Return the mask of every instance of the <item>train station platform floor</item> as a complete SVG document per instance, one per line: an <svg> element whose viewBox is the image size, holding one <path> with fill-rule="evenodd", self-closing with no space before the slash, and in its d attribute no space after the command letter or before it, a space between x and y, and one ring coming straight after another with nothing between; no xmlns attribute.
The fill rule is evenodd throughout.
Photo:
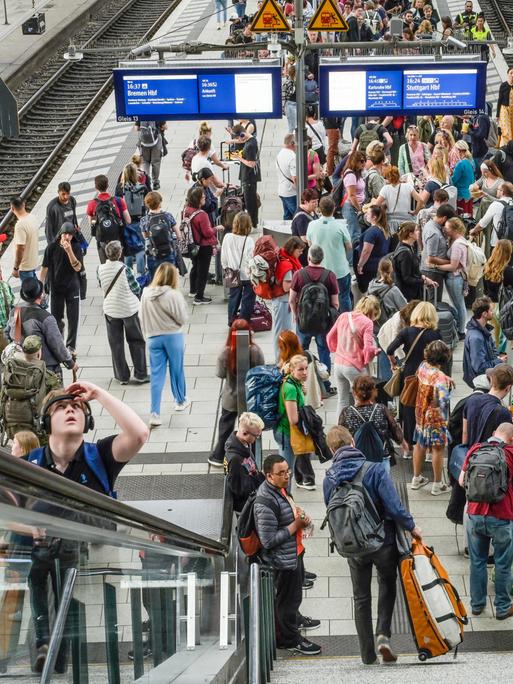
<svg viewBox="0 0 513 684"><path fill-rule="evenodd" d="M182 413L175 413L168 384L164 389L162 409L163 426L153 430L140 455L124 469L118 481L119 490L127 492L126 500L138 486L147 494L157 479L165 478L171 488L167 494L160 489L159 497L172 498L171 480L179 475L184 486L192 487L209 477L214 478L218 497L223 480L218 470L209 468L207 458L215 439L221 381L215 375L216 360L227 336L227 316L221 288L209 286L206 293L215 298L210 306L191 306L186 335L185 369L190 407ZM327 655L357 654L351 585L347 563L339 555L329 555L327 532L319 530L325 511L322 496L322 478L325 467L316 462L317 490L310 493L292 486L295 498L315 520L315 534L306 541L306 568L319 574L314 588L306 592L301 610L304 614L321 620L321 628L309 636L322 643ZM113 188L120 171L135 150L136 135L130 124L120 124L115 121L114 100L111 95L64 162L32 211L41 221L40 251L44 250L44 218L46 205L56 194L58 181L71 181L73 194L77 199L79 217L85 216L85 205L94 195L94 175L106 172ZM99 384L130 405L145 419L149 418L149 386L121 385L112 378L111 360L102 310L102 297L96 279L98 261L95 246L91 245L86 260L89 285L87 298L82 307L78 349L79 377ZM407 486L411 476L411 463L401 460L394 475L401 494L424 533L426 542L434 546L468 608L469 563L457 550L453 525L444 517L448 496L431 497L428 487L413 493ZM396 681L398 671L416 681L423 681L426 671L417 668L393 670L391 674L374 667L368 676L356 660L337 660L338 669L331 671L334 660L323 660L322 665L293 658L291 664L278 665L272 681L309 681L323 671L322 682L338 681L341 673L348 680ZM180 154L195 136L199 122L171 123L168 130L169 154L162 160L161 189L165 207L178 218L187 187L181 166ZM262 182L258 188L262 201L262 221L280 219L282 210L277 193L277 175L274 160L287 129L283 119L259 122L258 138L261 146ZM228 30L217 31L211 3L206 0L185 0L161 30L161 34L173 29L173 40L185 40L193 36L212 42L223 42ZM488 644L513 628L509 621L497 622L492 611L493 589L491 584L489 601L483 616L471 618L468 630ZM453 377L456 383L453 402L470 393L462 379L462 343L455 352ZM116 428L113 419L93 405L96 425L92 440L112 434ZM455 663L470 663L465 679L477 680L478 669L484 671L488 660L477 661L463 652ZM329 398L319 412L327 428L337 422L336 398ZM273 361L271 333L258 333L255 338L269 363ZM393 631L404 640L409 631L401 602ZM452 662L437 667L435 672L456 682L460 671ZM224 122L213 122L213 141L217 151L224 136ZM2 258L4 275L9 274L12 266L11 247ZM263 438L263 449L275 448L272 434L266 431ZM404 652L413 653L413 644L410 638L406 645ZM351 648L343 651L346 636L350 638ZM465 546L460 532L458 545ZM69 373L65 372L66 381L72 380ZM97 628L104 618L99 614ZM504 655L500 662L508 667ZM182 288L187 292L187 277ZM432 476L428 465L425 473Z"/></svg>

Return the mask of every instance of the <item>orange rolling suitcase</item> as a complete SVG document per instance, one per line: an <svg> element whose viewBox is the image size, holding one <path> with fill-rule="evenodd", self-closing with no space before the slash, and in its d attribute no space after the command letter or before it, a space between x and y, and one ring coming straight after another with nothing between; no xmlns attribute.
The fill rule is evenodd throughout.
<svg viewBox="0 0 513 684"><path fill-rule="evenodd" d="M426 546L421 541L413 540L410 553L403 556L400 562L400 576L413 635L418 651L419 660L424 661L444 654L458 647L463 640L464 627L468 622L466 610L455 588L451 583L447 573L432 548Z"/></svg>

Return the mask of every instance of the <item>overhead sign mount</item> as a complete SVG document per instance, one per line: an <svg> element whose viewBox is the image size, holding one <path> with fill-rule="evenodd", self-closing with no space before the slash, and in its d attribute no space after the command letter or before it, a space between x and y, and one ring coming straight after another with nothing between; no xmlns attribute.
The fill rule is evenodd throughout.
<svg viewBox="0 0 513 684"><path fill-rule="evenodd" d="M286 19L281 8L275 0L265 0L256 14L249 29L253 32L262 32L266 33L283 32L290 32L291 28Z"/></svg>
<svg viewBox="0 0 513 684"><path fill-rule="evenodd" d="M347 32L349 29L348 23L341 13L338 4L335 0L323 0L320 4L308 25L308 30L315 31L334 31Z"/></svg>

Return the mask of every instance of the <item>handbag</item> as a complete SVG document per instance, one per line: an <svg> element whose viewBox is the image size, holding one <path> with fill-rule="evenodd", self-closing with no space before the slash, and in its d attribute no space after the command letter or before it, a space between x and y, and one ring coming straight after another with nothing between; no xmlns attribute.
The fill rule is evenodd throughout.
<svg viewBox="0 0 513 684"><path fill-rule="evenodd" d="M256 300L251 316L250 323L253 332L264 332L272 330L272 314L264 302Z"/></svg>
<svg viewBox="0 0 513 684"><path fill-rule="evenodd" d="M399 396L400 403L404 406L411 407L415 407L416 403L416 399L418 392L418 379L416 374L405 377L405 379L403 388Z"/></svg>
<svg viewBox="0 0 513 684"><path fill-rule="evenodd" d="M404 359L403 366L399 367L394 370L390 379L383 387L384 391L392 398L402 395L401 394L403 371L405 365L417 343L424 331L423 329L417 336ZM399 400L403 403L401 399Z"/></svg>
<svg viewBox="0 0 513 684"><path fill-rule="evenodd" d="M297 425L290 424L290 441L292 450L295 456L307 454L315 453L315 446L312 438L310 435L306 435L301 431Z"/></svg>
<svg viewBox="0 0 513 684"><path fill-rule="evenodd" d="M245 245L247 240L247 235L244 240L239 263L238 268L234 269L226 267L223 272L223 282L225 287L230 289L240 287L241 283L240 272L241 267L244 256Z"/></svg>

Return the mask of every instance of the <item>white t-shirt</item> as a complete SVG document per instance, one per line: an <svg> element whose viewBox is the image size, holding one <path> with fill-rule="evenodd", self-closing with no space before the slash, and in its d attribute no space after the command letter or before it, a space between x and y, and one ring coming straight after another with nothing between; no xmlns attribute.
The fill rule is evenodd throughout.
<svg viewBox="0 0 513 684"><path fill-rule="evenodd" d="M324 125L322 121L319 120L312 123L307 122L306 126L308 135L312 141L312 149L317 150L325 147L326 132Z"/></svg>
<svg viewBox="0 0 513 684"><path fill-rule="evenodd" d="M481 227L486 228L492 222L492 229L490 239L490 245L495 246L498 241L497 230L500 219L501 220L505 205L503 201L496 200L491 203L484 215L480 220L479 223Z"/></svg>
<svg viewBox="0 0 513 684"><path fill-rule="evenodd" d="M282 148L278 154L276 160L276 165L278 177L278 195L281 197L291 197L296 195L296 188L292 180L296 175L296 155L294 151L287 148Z"/></svg>
<svg viewBox="0 0 513 684"><path fill-rule="evenodd" d="M194 184L195 180L192 180L192 174L198 173L202 168L209 168L214 174L214 169L212 164L208 158L198 153L192 158L191 163L191 184Z"/></svg>
<svg viewBox="0 0 513 684"><path fill-rule="evenodd" d="M393 186L389 184L385 184L378 194L385 199L387 207L387 214L399 214L403 215L408 214L411 210L411 194L414 189L413 185L410 183L399 183L398 186Z"/></svg>

